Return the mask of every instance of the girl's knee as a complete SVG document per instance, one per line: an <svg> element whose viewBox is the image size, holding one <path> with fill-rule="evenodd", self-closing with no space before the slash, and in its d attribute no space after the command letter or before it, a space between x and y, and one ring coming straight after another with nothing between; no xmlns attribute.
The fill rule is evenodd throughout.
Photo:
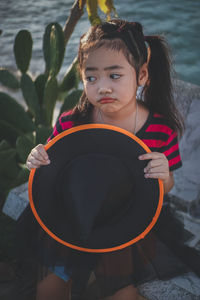
<svg viewBox="0 0 200 300"><path fill-rule="evenodd" d="M37 287L36 300L68 300L69 298L71 281L66 282L65 281L54 274L52 273L47 276L41 281L38 283Z"/></svg>
<svg viewBox="0 0 200 300"><path fill-rule="evenodd" d="M104 299L101 300L123 300L121 299L126 300L139 300L138 296L138 292L136 288L132 285L130 285L126 287L121 289L114 294L113 296L107 297Z"/></svg>

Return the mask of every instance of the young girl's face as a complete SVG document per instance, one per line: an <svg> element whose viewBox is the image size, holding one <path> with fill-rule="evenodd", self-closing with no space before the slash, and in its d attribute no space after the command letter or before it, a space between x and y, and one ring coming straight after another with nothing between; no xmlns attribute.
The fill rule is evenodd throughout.
<svg viewBox="0 0 200 300"><path fill-rule="evenodd" d="M119 51L108 49L103 46L99 48L90 52L89 53L85 60L82 71L82 75L85 92L90 103L105 113L115 113L126 108L130 108L135 107L137 87L136 72L132 65L130 65L122 51Z"/></svg>

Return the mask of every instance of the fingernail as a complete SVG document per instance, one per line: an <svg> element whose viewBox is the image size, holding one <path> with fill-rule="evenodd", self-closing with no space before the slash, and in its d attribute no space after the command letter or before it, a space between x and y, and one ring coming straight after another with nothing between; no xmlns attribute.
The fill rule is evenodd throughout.
<svg viewBox="0 0 200 300"><path fill-rule="evenodd" d="M149 177L149 174L145 174L144 177L147 178Z"/></svg>
<svg viewBox="0 0 200 300"><path fill-rule="evenodd" d="M146 172L146 168L144 168L144 172Z"/></svg>
<svg viewBox="0 0 200 300"><path fill-rule="evenodd" d="M139 156L138 159L142 159L142 156Z"/></svg>

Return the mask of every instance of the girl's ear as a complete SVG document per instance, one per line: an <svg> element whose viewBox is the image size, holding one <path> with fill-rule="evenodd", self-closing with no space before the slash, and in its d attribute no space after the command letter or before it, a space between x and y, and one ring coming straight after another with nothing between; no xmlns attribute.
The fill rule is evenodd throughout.
<svg viewBox="0 0 200 300"><path fill-rule="evenodd" d="M147 63L144 63L140 69L138 77L138 85L140 86L144 86L146 83L148 79L148 68Z"/></svg>

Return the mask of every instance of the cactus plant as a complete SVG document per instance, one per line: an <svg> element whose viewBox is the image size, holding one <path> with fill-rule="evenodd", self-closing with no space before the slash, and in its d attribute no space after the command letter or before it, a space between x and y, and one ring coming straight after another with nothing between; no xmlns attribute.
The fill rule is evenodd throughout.
<svg viewBox="0 0 200 300"><path fill-rule="evenodd" d="M28 132L33 131L35 130L35 126L33 122L24 109L16 100L7 94L3 92L0 92L0 120L8 123L18 130L19 130L24 133Z"/></svg>
<svg viewBox="0 0 200 300"><path fill-rule="evenodd" d="M36 125L41 124L41 113L38 96L36 90L34 83L28 74L23 74L21 78L21 87L23 94L25 100L29 109L35 120L35 123Z"/></svg>
<svg viewBox="0 0 200 300"><path fill-rule="evenodd" d="M45 74L42 74L38 75L34 82L36 91L38 98L40 107L42 107L44 92L45 85L48 78L49 77Z"/></svg>
<svg viewBox="0 0 200 300"><path fill-rule="evenodd" d="M64 56L65 48L64 36L62 28L58 23L50 23L46 28L43 41L43 47L44 57L46 64L46 73L52 77L57 75L61 67Z"/></svg>
<svg viewBox="0 0 200 300"><path fill-rule="evenodd" d="M36 144L46 143L46 142L48 138L51 134L52 132L52 128L46 126L40 125L39 125L36 130L36 135L35 144L38 145Z"/></svg>
<svg viewBox="0 0 200 300"><path fill-rule="evenodd" d="M6 139L10 144L15 145L16 141L18 137L19 136L24 134L23 132L18 129L16 129L13 125L8 123L8 122L1 120L0 121L0 135L1 139Z"/></svg>
<svg viewBox="0 0 200 300"><path fill-rule="evenodd" d="M13 89L17 89L21 88L25 103L26 109L12 97L5 93L0 92L0 199L5 198L9 190L18 185L27 181L29 172L25 165L25 162L30 149L39 143L45 143L52 130L52 122L55 105L57 100L63 100L63 104L61 108L60 113L66 110L70 110L79 100L82 90L78 90L78 86L80 79L76 68L77 62L76 58L67 71L60 84L56 77L60 70L63 61L67 39L65 40L62 28L58 23L50 23L46 28L43 39L43 45L44 59L46 64L44 73L39 75L35 80L27 74L32 54L32 47L33 43L31 34L26 30L19 31L15 39L14 46L14 51L16 64L21 73L19 81L9 70L4 69L0 69L0 82L7 87ZM87 8L89 19L93 25L101 23L97 10L98 6L109 16L111 11L115 11L112 0L87 0ZM82 1L79 1L79 6L83 8Z"/></svg>
<svg viewBox="0 0 200 300"><path fill-rule="evenodd" d="M78 61L76 57L75 59L70 66L67 71L59 87L59 91L62 92L67 92L73 88L78 88L78 85L80 81L80 78L77 69L77 67Z"/></svg>
<svg viewBox="0 0 200 300"><path fill-rule="evenodd" d="M21 88L22 94L24 98L26 108L20 104L12 96L0 91L0 186L0 198L5 197L10 188L27 181L29 172L25 165L27 157L32 148L39 143L45 143L52 132L52 122L55 105L57 100L61 98L59 94L63 92L68 93L71 91L77 91L79 79L74 63L73 68L69 68L60 85L56 77L61 67L64 55L65 48L63 31L60 25L56 23L51 23L46 28L43 40L43 46L46 69L44 74L40 74L34 81L27 73L32 53L32 38L30 33L25 30L21 30L17 35L15 39L14 49L16 64L21 72L20 81L8 70L4 69L0 69L0 82L9 88L14 89ZM76 95L72 93L64 103L64 108L71 107L78 99L79 91ZM67 107L67 100L69 102Z"/></svg>
<svg viewBox="0 0 200 300"><path fill-rule="evenodd" d="M45 114L45 121L46 125L51 125L53 116L53 113L57 97L58 93L58 86L57 79L54 77L49 77L46 83L44 91L44 96L43 105L45 108L44 112Z"/></svg>
<svg viewBox="0 0 200 300"><path fill-rule="evenodd" d="M35 145L32 139L32 142L26 135L22 135L18 137L16 141L16 150L19 157L19 161L22 163L25 163L28 155L34 146Z"/></svg>
<svg viewBox="0 0 200 300"><path fill-rule="evenodd" d="M83 91L81 90L77 90L73 91L69 94L67 95L63 104L60 110L60 114L64 112L64 111L68 111L72 109L78 102Z"/></svg>
<svg viewBox="0 0 200 300"><path fill-rule="evenodd" d="M16 63L18 67L22 73L26 73L28 69L32 53L32 45L33 43L31 35L27 30L22 30L20 31L19 31L15 39L14 47L14 51Z"/></svg>
<svg viewBox="0 0 200 300"><path fill-rule="evenodd" d="M12 89L18 89L20 85L18 79L9 71L3 68L0 68L0 82L5 86Z"/></svg>

